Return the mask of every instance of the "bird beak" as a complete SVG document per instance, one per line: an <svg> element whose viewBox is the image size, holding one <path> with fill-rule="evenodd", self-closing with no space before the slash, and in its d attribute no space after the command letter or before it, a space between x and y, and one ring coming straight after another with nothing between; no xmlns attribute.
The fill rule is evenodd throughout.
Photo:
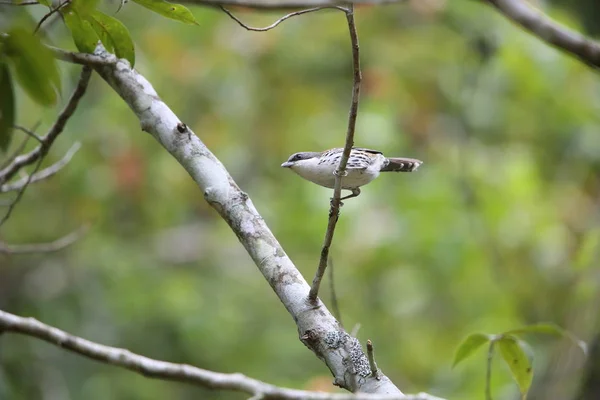
<svg viewBox="0 0 600 400"><path fill-rule="evenodd" d="M287 161L282 164L281 163L281 167L288 168L292 167L295 164L292 162Z"/></svg>

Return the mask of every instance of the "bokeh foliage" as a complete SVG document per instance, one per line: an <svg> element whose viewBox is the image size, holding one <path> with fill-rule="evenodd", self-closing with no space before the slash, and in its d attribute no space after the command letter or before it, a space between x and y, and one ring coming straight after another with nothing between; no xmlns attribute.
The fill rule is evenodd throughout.
<svg viewBox="0 0 600 400"><path fill-rule="evenodd" d="M482 399L485 370L484 351L451 370L456 345L471 332L502 332L522 325L551 321L588 340L598 329L598 209L600 157L598 76L587 67L532 38L477 1L428 1L356 9L364 78L355 144L426 161L417 174L384 175L344 205L332 251L338 295L347 329L360 322L359 339L374 341L378 365L406 392L425 391L452 399ZM59 159L75 140L84 145L69 166L53 179L31 187L0 235L9 243L47 242L89 221L93 228L80 242L60 253L0 258L0 308L17 314L34 317L77 335L153 357L225 372L237 371L278 385L333 391L327 369L298 341L294 324L225 223L211 209L185 171L141 128L132 113L101 79L95 76L82 105L52 150L48 162ZM351 88L351 56L345 17L337 11L324 11L291 19L269 33L246 32L217 9L192 8L198 26L175 23L129 3L115 16L126 25L136 45L136 68L150 80L163 99L218 157L253 201L300 270L310 280L315 269L326 224L330 193L278 167L293 152L343 146ZM180 384L155 381L81 358L32 339L5 334L0 343L0 399L144 399L171 398L242 399L243 395L211 392ZM577 391L582 360L579 350L566 341L533 338L535 376L530 399L568 399ZM17 91L17 122L28 127L42 119L41 131L51 124L57 109L45 109ZM496 399L516 399L519 391L501 362L494 364L492 387ZM56 46L75 49L66 27L56 22L46 38ZM74 83L80 67L61 64L63 100ZM267 25L280 14L237 11L250 25ZM552 16L577 27L579 18L568 10L548 9ZM31 10L36 19L44 10Z"/></svg>

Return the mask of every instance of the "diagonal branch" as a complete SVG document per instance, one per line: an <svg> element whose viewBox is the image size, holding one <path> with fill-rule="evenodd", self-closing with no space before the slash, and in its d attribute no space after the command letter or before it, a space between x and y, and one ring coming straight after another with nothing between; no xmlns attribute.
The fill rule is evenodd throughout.
<svg viewBox="0 0 600 400"><path fill-rule="evenodd" d="M220 6L221 10L225 12L228 16L239 24L239 25L247 30L252 31L264 32L270 30L274 28L284 21L292 17L325 9L333 9L344 10L340 7L334 6L328 6L316 7L308 9L290 13L282 17L270 25L262 28L251 27L247 25L233 14L229 10L222 6Z"/></svg>
<svg viewBox="0 0 600 400"><path fill-rule="evenodd" d="M338 167L335 173L334 193L330 207L328 224L322 249L319 264L309 294L309 300L312 302L316 301L320 285L326 269L329 252L339 215L341 191L341 182L342 178L346 173L346 167L354 141L355 128L359 102L360 88L362 77L360 67L359 47L358 36L354 19L354 8L351 4L345 11L349 30L352 48L353 72L353 87L351 104L349 114L348 125L344 150Z"/></svg>
<svg viewBox="0 0 600 400"><path fill-rule="evenodd" d="M547 43L576 57L585 63L596 68L600 68L600 43L594 41L552 20L539 10L522 0L486 0L489 4L493 6L506 17L540 39Z"/></svg>
<svg viewBox="0 0 600 400"><path fill-rule="evenodd" d="M324 362L332 373L336 385L350 390L354 381L358 383L355 390L365 393L402 395L401 391L382 373L379 380L371 377L368 361L358 341L343 330L339 323L324 305L317 299L315 303L306 302L310 287L287 255L258 212L246 193L242 192L222 164L203 143L172 111L160 98L150 83L124 60L120 60L101 48L93 55L81 55L54 49L56 56L79 62L91 61L100 75L125 101L140 121L141 128L152 135L180 164L190 175L201 189L205 199L220 215L227 222L296 323L300 340Z"/></svg>
<svg viewBox="0 0 600 400"><path fill-rule="evenodd" d="M70 351L101 362L124 368L150 378L184 382L211 389L229 390L251 394L265 400L271 399L288 400L443 400L426 394L410 395L376 395L362 394L358 396L347 394L335 394L319 392L312 392L278 387L237 373L232 374L220 373L202 369L186 364L178 364L151 359L131 352L125 349L106 346L72 335L59 329L42 323L32 318L24 318L0 310L0 333L5 332L17 333L37 338Z"/></svg>

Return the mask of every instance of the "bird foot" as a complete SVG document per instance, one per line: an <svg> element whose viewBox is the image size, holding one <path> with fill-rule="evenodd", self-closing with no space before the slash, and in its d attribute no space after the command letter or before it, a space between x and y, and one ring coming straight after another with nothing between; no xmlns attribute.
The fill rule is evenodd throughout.
<svg viewBox="0 0 600 400"><path fill-rule="evenodd" d="M334 198L330 198L330 206L333 207ZM343 199L340 199L339 204L340 209L344 204L341 200Z"/></svg>

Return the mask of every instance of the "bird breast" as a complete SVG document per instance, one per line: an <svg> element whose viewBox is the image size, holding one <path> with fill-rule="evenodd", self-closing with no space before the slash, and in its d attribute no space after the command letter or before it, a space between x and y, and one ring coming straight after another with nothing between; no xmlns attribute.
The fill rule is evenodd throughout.
<svg viewBox="0 0 600 400"><path fill-rule="evenodd" d="M305 179L322 186L329 188L333 188L335 183L335 177L334 173L337 167L339 162L319 162L319 158L314 158L307 160L303 160L295 164L291 169ZM367 184L378 177L383 160L377 160L366 167L362 168L352 168L348 164L347 175L342 178L342 189L353 189ZM381 156L382 159L385 157Z"/></svg>

